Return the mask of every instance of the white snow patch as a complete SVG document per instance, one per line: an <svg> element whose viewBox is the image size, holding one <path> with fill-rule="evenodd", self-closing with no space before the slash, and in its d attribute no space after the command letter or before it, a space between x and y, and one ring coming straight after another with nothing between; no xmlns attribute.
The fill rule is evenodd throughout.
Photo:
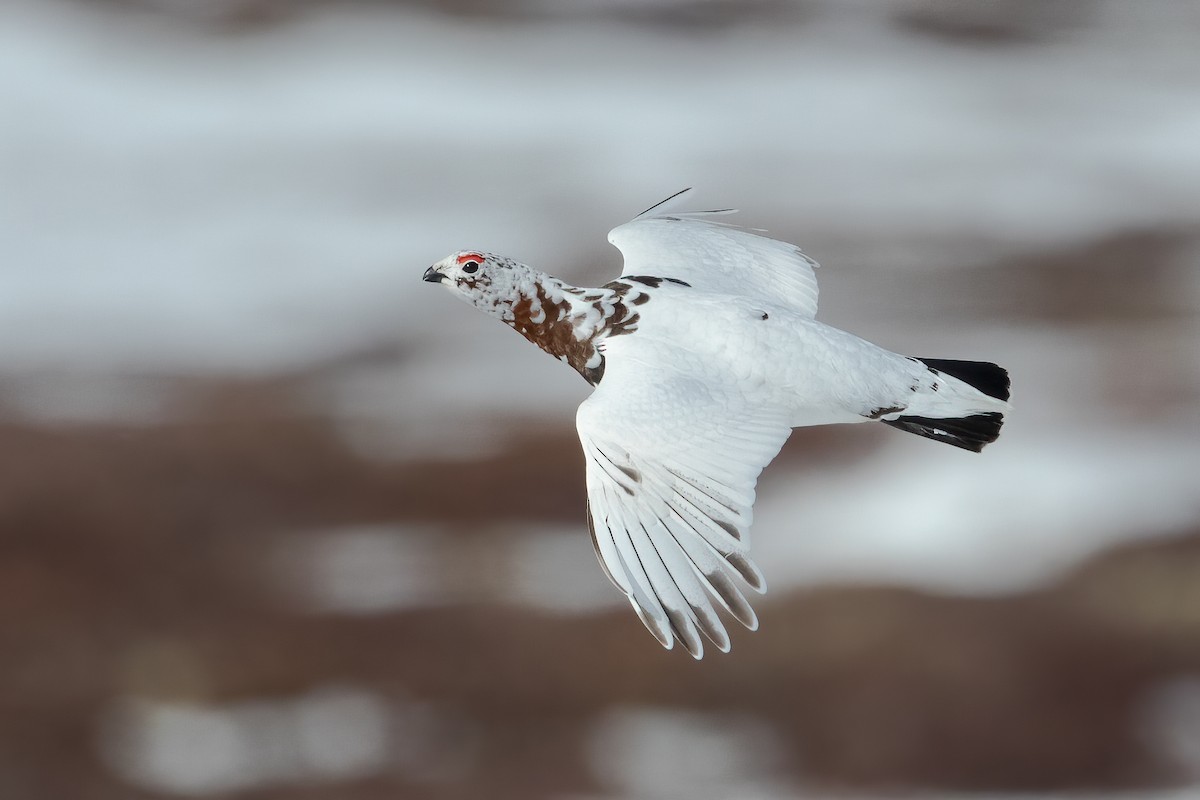
<svg viewBox="0 0 1200 800"><path fill-rule="evenodd" d="M1196 472L1194 437L1162 431L1022 431L1018 421L1011 421L1000 443L990 446L983 458L949 448L917 454L916 448L934 446L917 438L896 441L885 452L851 468L792 476L771 474L760 489L756 515L754 553L774 587L857 581L898 583L951 592L976 593L1019 591L1045 582L1116 543L1140 536L1162 536L1184 531L1200 520L1200 473Z"/></svg>
<svg viewBox="0 0 1200 800"><path fill-rule="evenodd" d="M390 713L383 699L363 690L341 687L325 687L293 699L278 701L259 700L218 706L156 701L135 697L121 699L103 718L98 742L102 756L117 773L145 789L188 795L224 794L282 782L347 780L377 773L389 763L393 742Z"/></svg>
<svg viewBox="0 0 1200 800"><path fill-rule="evenodd" d="M284 597L308 612L359 615L381 614L446 604L499 603L518 605L556 614L592 613L625 604L624 598L604 577L592 552L581 510L579 527L565 531L543 525L497 526L468 535L429 528L394 525L359 526L289 535L279 538L273 569Z"/></svg>
<svg viewBox="0 0 1200 800"><path fill-rule="evenodd" d="M281 580L281 588L306 608L328 612L367 614L437 605L449 601L443 567L444 553L439 540L431 531L394 526L360 526L283 538L276 556L275 573Z"/></svg>
<svg viewBox="0 0 1200 800"><path fill-rule="evenodd" d="M786 757L781 740L770 724L753 716L729 713L708 713L639 707L610 710L595 724L587 750L595 777L625 796L644 798L771 798L783 796L788 787L779 773Z"/></svg>

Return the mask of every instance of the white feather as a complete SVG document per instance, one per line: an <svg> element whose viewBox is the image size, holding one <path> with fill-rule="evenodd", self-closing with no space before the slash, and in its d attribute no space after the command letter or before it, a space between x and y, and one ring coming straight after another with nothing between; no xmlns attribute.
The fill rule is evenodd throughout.
<svg viewBox="0 0 1200 800"><path fill-rule="evenodd" d="M616 360L612 362L598 390L578 409L577 426L585 454L590 511L598 542L597 553L618 586L641 608L643 620L661 641L664 624L699 659L703 649L697 631L704 631L721 650L729 649L728 636L712 602L730 611L726 596L732 599L744 621L753 626L758 623L732 579L742 573L725 558L733 555L754 577L759 573L747 558L749 526L757 476L776 454L791 431L782 413L750 408L737 392L693 391L688 381L648 368L638 360ZM720 470L709 470L710 454L723 452L731 440L740 443L736 453L722 460Z"/></svg>
<svg viewBox="0 0 1200 800"><path fill-rule="evenodd" d="M624 258L623 275L648 275L685 281L697 290L760 300L775 305L785 305L808 317L816 317L819 291L814 270L818 265L795 246L709 219L712 215L732 213L732 210L670 214L666 211L681 193L609 232L607 240L620 250Z"/></svg>

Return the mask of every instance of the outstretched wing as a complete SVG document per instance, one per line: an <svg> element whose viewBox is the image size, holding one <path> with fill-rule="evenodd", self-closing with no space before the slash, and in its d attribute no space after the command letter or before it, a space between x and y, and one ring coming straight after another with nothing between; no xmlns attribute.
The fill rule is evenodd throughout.
<svg viewBox="0 0 1200 800"><path fill-rule="evenodd" d="M603 381L577 413L577 427L585 455L589 524L597 554L611 581L626 595L646 627L669 650L677 637L695 658L702 658L703 644L698 632L703 632L721 651L729 651L729 637L714 607L722 607L751 630L757 628L757 617L737 585L736 577L760 592L765 591L762 575L749 558L749 532L758 474L777 454L791 430L780 414L753 410L735 391L718 388L629 359L611 359Z"/></svg>
<svg viewBox="0 0 1200 800"><path fill-rule="evenodd" d="M682 192L609 232L608 240L622 252L624 259L623 275L643 275L678 279L702 290L759 299L789 306L810 318L816 315L818 301L818 287L814 270L818 265L793 245L761 236L714 220L715 216L733 213L729 210L705 212L669 213L664 205L681 197Z"/></svg>

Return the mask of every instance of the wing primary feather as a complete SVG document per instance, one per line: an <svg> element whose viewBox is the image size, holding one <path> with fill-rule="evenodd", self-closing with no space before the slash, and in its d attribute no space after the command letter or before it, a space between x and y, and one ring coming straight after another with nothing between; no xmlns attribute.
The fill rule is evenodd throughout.
<svg viewBox="0 0 1200 800"><path fill-rule="evenodd" d="M699 661L703 656L703 642L696 630L689 615L684 613L681 608L665 607L666 614L670 620L674 634L683 644L693 658Z"/></svg>
<svg viewBox="0 0 1200 800"><path fill-rule="evenodd" d="M738 485L745 481L744 476L731 472L740 466L743 471L747 468L733 459L732 450L723 450L723 462L718 464L700 457L691 457L686 467L674 461L669 461L662 464L673 474L710 494L718 502L736 513L739 506L752 506L754 501L753 489ZM726 443L723 439L716 447L724 448ZM756 454L753 459L746 460L759 460Z"/></svg>
<svg viewBox="0 0 1200 800"><path fill-rule="evenodd" d="M725 558L751 587L761 594L766 592L766 586L764 577L755 564L742 554L738 553L730 553Z"/></svg>
<svg viewBox="0 0 1200 800"><path fill-rule="evenodd" d="M728 633L725 628L713 613L712 618L701 616L697 616L697 624L703 634L722 652L728 653L732 647Z"/></svg>
<svg viewBox="0 0 1200 800"><path fill-rule="evenodd" d="M602 485L608 506L616 517L621 535L612 530L612 520L606 517L605 523L611 532L618 560L630 580L630 596L635 605L640 608L639 615L645 625L664 647L670 649L673 641L670 628L670 621L658 597L652 581L632 540L629 526L622 513L620 505L614 504L614 499L609 495L607 486Z"/></svg>
<svg viewBox="0 0 1200 800"><path fill-rule="evenodd" d="M629 495L633 497L636 491L627 483L632 480L634 484L639 483L641 479L637 470L617 464L606 452L597 446L592 446L595 453L602 457L605 463L601 463L598 459L592 459L605 473L609 477Z"/></svg>
<svg viewBox="0 0 1200 800"><path fill-rule="evenodd" d="M680 561L679 568L687 573L687 578L703 596L702 600L689 600L694 616L694 620L702 632L723 652L728 652L730 647L729 637L711 603L710 597L716 597L719 603L732 614L730 607L708 580L707 573L699 564L689 545L694 545L694 541L684 531L682 535L677 534L671 525L660 517L657 521L676 544L683 557ZM719 563L715 557L708 559L712 566L710 571L720 570ZM685 525L687 520L681 520Z"/></svg>
<svg viewBox="0 0 1200 800"><path fill-rule="evenodd" d="M700 486L692 479L681 472L670 466L666 466L665 469L679 480L685 482L693 489L708 498L715 505L725 509L735 516L739 514L739 509L733 506L733 502L721 497L714 496L714 491L709 488Z"/></svg>
<svg viewBox="0 0 1200 800"><path fill-rule="evenodd" d="M637 601L633 596L629 596L630 602L639 619L647 629L664 648L668 650L672 649L674 644L674 640L670 629L664 629Z"/></svg>
<svg viewBox="0 0 1200 800"><path fill-rule="evenodd" d="M757 627L757 618L751 606L725 571L733 566L728 563L727 558L696 530L692 524L672 507L676 515L698 535L694 540L687 536L675 537L681 548L707 582L709 589L724 608L741 623L752 630ZM705 548L697 552L696 547Z"/></svg>
<svg viewBox="0 0 1200 800"><path fill-rule="evenodd" d="M632 218L636 220L650 216L659 216L651 213L661 208L664 213L668 209L662 208L693 189L689 187L677 192L665 199L653 205ZM677 217L699 217L707 215L736 213L736 209L730 208L717 209L698 211L678 212ZM709 223L723 225L726 223Z"/></svg>
<svg viewBox="0 0 1200 800"><path fill-rule="evenodd" d="M703 644L687 610L690 604L678 585L666 561L654 540L640 520L636 520L636 527L631 532L634 536L640 531L639 538L648 552L643 558L642 549L635 541L634 546L658 599L668 618L675 634L694 658L699 659L703 656ZM649 556L652 551L653 559Z"/></svg>
<svg viewBox="0 0 1200 800"><path fill-rule="evenodd" d="M634 217L634 219L642 218L657 209L688 192L691 191L692 187L688 187L678 191L661 201L646 209Z"/></svg>
<svg viewBox="0 0 1200 800"><path fill-rule="evenodd" d="M646 530L651 542L690 609L691 620L699 630L723 651L728 651L728 638L714 609L702 575L695 567L695 563L679 543L679 538L665 519L659 516L654 519L656 530L663 534L661 548L657 538Z"/></svg>
<svg viewBox="0 0 1200 800"><path fill-rule="evenodd" d="M721 545L725 545L728 549L735 550L743 547L742 536L739 529L727 522L714 517L696 504L692 498L676 489L672 495L690 506L689 517L700 523L705 530L696 529L713 547L719 551L723 549ZM669 504L682 515L684 510L668 500Z"/></svg>
<svg viewBox="0 0 1200 800"><path fill-rule="evenodd" d="M608 548L604 547L597 533L591 507L590 497L586 502L586 511L587 523L594 549L603 572L614 585L627 596L631 594L628 584L627 575L625 581L620 581L615 577L608 564L605 552ZM612 555L616 556L616 545L612 538L611 530L605 524L604 528L608 544L611 548Z"/></svg>
<svg viewBox="0 0 1200 800"><path fill-rule="evenodd" d="M742 536L741 530L736 526L722 518L719 510L710 508L704 508L702 499L686 490L676 487L674 491L674 495L684 500L696 512L698 516L710 522L715 526L719 528L737 544L733 546L741 546Z"/></svg>
<svg viewBox="0 0 1200 800"><path fill-rule="evenodd" d="M743 625L751 631L758 630L758 619L753 609L727 575L723 572L717 571L706 576L719 596L727 603L731 614Z"/></svg>

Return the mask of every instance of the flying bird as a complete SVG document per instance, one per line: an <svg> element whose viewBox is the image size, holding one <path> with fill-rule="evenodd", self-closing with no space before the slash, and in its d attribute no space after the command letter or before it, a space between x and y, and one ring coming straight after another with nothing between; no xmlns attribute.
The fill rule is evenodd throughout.
<svg viewBox="0 0 1200 800"><path fill-rule="evenodd" d="M756 480L795 427L874 421L976 453L996 439L1010 405L1008 372L993 363L902 356L817 321L817 264L795 246L726 224L720 217L732 210L671 213L686 189L611 231L607 239L624 255L623 275L599 288L579 288L510 258L476 250L458 251L428 268L423 276L516 330L543 350L574 368L595 390L577 411L577 428L585 457L588 526L601 566L657 640L669 650L678 640L696 660L704 654L702 634L724 653L731 647L718 607L753 631L759 623L740 586L765 592L764 576L748 555Z"/></svg>

